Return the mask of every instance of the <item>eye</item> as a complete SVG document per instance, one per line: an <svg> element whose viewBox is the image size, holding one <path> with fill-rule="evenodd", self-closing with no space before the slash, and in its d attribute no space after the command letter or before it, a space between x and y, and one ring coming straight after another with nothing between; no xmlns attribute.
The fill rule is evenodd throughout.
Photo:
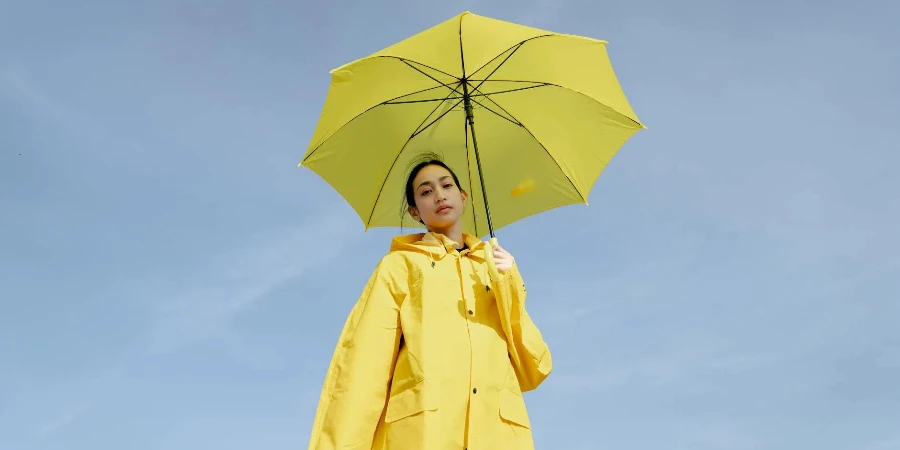
<svg viewBox="0 0 900 450"><path fill-rule="evenodd" d="M448 183L443 186L445 187L443 188L448 189L454 186L452 183Z"/></svg>
<svg viewBox="0 0 900 450"><path fill-rule="evenodd" d="M422 191L421 191L420 195L424 195L423 196L427 195L431 193L431 191L430 189L426 189Z"/></svg>

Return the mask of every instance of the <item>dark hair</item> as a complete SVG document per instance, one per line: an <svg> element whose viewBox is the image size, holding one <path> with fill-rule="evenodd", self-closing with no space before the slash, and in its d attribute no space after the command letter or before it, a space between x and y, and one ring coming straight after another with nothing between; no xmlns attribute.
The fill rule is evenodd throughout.
<svg viewBox="0 0 900 450"><path fill-rule="evenodd" d="M415 207L415 191L413 185L415 178L422 169L430 165L437 165L447 170L451 175L457 187L462 190L458 177L452 169L445 163L441 159L437 154L427 154L410 170L405 187L405 198L408 207Z"/></svg>

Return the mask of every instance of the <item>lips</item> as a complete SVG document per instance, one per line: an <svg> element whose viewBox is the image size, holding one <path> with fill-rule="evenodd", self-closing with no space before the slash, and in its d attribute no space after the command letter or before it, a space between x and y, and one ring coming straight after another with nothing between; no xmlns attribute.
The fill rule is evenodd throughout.
<svg viewBox="0 0 900 450"><path fill-rule="evenodd" d="M438 213L442 213L451 209L453 208L450 206L440 206L442 207L438 208L436 212Z"/></svg>

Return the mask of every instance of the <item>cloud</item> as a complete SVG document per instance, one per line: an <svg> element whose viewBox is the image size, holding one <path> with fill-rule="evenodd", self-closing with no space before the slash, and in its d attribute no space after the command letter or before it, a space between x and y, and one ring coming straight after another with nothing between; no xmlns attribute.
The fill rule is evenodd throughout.
<svg viewBox="0 0 900 450"><path fill-rule="evenodd" d="M900 435L898 435L893 437L877 441L869 445L863 447L859 450L900 450Z"/></svg>
<svg viewBox="0 0 900 450"><path fill-rule="evenodd" d="M703 389L700 385L712 374L719 376L742 373L758 368L775 364L778 359L773 355L740 352L725 343L711 338L697 337L681 341L675 339L665 347L654 352L636 352L634 357L618 357L614 356L593 358L579 367L568 368L556 374L554 382L568 390L584 393L602 393L621 389L627 386L638 389L664 389L677 384L679 389L694 388Z"/></svg>
<svg viewBox="0 0 900 450"><path fill-rule="evenodd" d="M0 70L0 91L7 96L21 100L32 106L52 115L57 116L63 113L64 108L45 94L34 87L23 74L20 70L9 69Z"/></svg>
<svg viewBox="0 0 900 450"><path fill-rule="evenodd" d="M19 404L18 410L27 418L33 408L37 415L43 415L47 418L39 421L31 429L37 439L51 439L97 409L106 399L111 385L121 377L124 367L120 362L109 367L101 368L90 374L82 375L72 373L57 385L44 385L40 387L29 386L30 381L23 385L23 396L13 404Z"/></svg>
<svg viewBox="0 0 900 450"><path fill-rule="evenodd" d="M529 290L529 309L540 327L547 329L547 337L559 345L565 340L584 340L586 333L606 331L617 326L624 316L647 314L667 303L673 291L684 284L692 263L696 260L703 241L692 236L677 235L669 239L664 239L650 251L642 254L630 247L622 254L623 258L607 269L585 274L574 271L560 271L549 276L544 272L535 273L535 278L525 277Z"/></svg>
<svg viewBox="0 0 900 450"><path fill-rule="evenodd" d="M65 105L58 101L34 84L23 69L16 69L6 68L0 70L0 94L18 101L24 109L45 119L56 121L69 121L77 118L77 114Z"/></svg>
<svg viewBox="0 0 900 450"><path fill-rule="evenodd" d="M112 129L99 120L83 110L76 108L50 93L33 81L24 68L8 68L0 68L0 98L5 97L12 99L25 113L42 122L77 133L80 136L85 136L90 139L107 140L114 137Z"/></svg>
<svg viewBox="0 0 900 450"><path fill-rule="evenodd" d="M764 443L756 436L748 431L747 427L738 421L727 419L716 419L709 418L686 421L674 421L679 429L683 430L686 440L693 446L698 446L702 448L708 448L736 450L764 448Z"/></svg>
<svg viewBox="0 0 900 450"><path fill-rule="evenodd" d="M157 308L149 345L152 352L168 352L192 341L225 338L229 327L238 315L255 307L278 287L310 270L324 266L362 235L356 222L339 208L327 211L307 224L293 229L272 232L269 236L258 238L259 242L225 252L200 265L209 269L199 269L190 282L162 300Z"/></svg>
<svg viewBox="0 0 900 450"><path fill-rule="evenodd" d="M90 411L94 406L93 401L86 401L64 410L57 416L39 425L37 432L39 437L46 438L58 432L73 423L79 418Z"/></svg>
<svg viewBox="0 0 900 450"><path fill-rule="evenodd" d="M47 404L46 408L58 412L33 426L36 437L46 439L58 434L85 416L99 410L117 394L115 390L129 384L124 379L133 363L139 363L152 356L174 352L187 345L204 340L216 340L226 346L242 346L242 340L231 329L232 324L241 314L258 306L279 286L308 272L326 266L343 251L357 242L363 235L359 222L341 205L311 216L307 223L293 228L274 230L248 237L245 243L216 255L199 258L180 278L190 280L165 290L171 293L159 292L160 281L175 274L158 274L135 283L130 289L137 296L150 291L149 301L154 305L147 334L128 352L105 369L99 368L95 376L75 382L64 391L77 394L76 398L58 399L56 405Z"/></svg>

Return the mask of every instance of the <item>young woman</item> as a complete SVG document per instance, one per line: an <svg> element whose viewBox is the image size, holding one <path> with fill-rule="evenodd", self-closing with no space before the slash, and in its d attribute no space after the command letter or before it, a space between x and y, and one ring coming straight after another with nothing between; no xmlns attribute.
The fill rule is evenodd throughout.
<svg viewBox="0 0 900 450"><path fill-rule="evenodd" d="M389 251L376 268L344 325L326 376L313 427L309 448L317 450L533 450L534 445L522 392L537 388L551 371L551 355L539 331L525 311L525 288L512 256L500 246L491 248L499 279L491 279L485 257L486 244L474 236L462 232L460 220L469 195L461 189L457 176L442 162L436 159L417 164L408 176L405 193L409 216L425 225L429 232L395 237Z"/></svg>

